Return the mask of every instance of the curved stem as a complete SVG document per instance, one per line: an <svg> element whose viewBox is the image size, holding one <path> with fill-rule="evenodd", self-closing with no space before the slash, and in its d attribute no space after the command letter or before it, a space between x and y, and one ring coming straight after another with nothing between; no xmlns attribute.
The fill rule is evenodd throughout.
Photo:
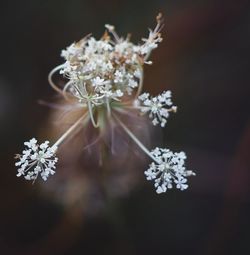
<svg viewBox="0 0 250 255"><path fill-rule="evenodd" d="M62 136L55 142L53 146L57 146L57 147L71 134L80 123L84 120L87 115L87 113L86 113L76 121Z"/></svg>
<svg viewBox="0 0 250 255"><path fill-rule="evenodd" d="M156 162L157 162L157 161L150 152L139 140L129 129L114 113L113 115L117 121L124 130L138 146L141 150L145 152L148 156Z"/></svg>
<svg viewBox="0 0 250 255"><path fill-rule="evenodd" d="M144 74L143 69L144 68L140 67L141 75L139 84L136 94L136 98L140 95L143 87Z"/></svg>
<svg viewBox="0 0 250 255"><path fill-rule="evenodd" d="M94 119L92 108L90 100L88 99L87 101L88 107L90 118L92 123L95 128L99 127L99 124L96 123Z"/></svg>
<svg viewBox="0 0 250 255"><path fill-rule="evenodd" d="M72 85L72 82L70 81L67 83L66 84L63 89L62 91L63 93L64 98L68 101L70 101L70 100L67 94L67 90L70 85Z"/></svg>
<svg viewBox="0 0 250 255"><path fill-rule="evenodd" d="M48 81L53 89L62 95L63 95L63 90L58 87L53 81L52 78L55 73L61 69L64 65L64 64L57 66L53 69L50 72L48 76Z"/></svg>
<svg viewBox="0 0 250 255"><path fill-rule="evenodd" d="M146 62L149 58L152 52L152 50L150 50L146 55L144 58L144 62Z"/></svg>

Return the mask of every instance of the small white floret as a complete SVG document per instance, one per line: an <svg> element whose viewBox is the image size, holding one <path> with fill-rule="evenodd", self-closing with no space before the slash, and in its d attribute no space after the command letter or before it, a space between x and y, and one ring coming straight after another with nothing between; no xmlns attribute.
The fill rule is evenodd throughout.
<svg viewBox="0 0 250 255"><path fill-rule="evenodd" d="M35 181L40 174L43 180L46 181L49 176L54 174L56 166L55 165L58 159L55 155L57 148L56 146L49 147L49 141L46 141L38 146L37 141L34 137L29 141L24 143L26 149L22 152L23 154L16 157L20 160L14 164L19 167L17 171L17 177L23 176L27 180L31 180Z"/></svg>
<svg viewBox="0 0 250 255"><path fill-rule="evenodd" d="M174 183L177 189L184 190L188 188L187 179L186 177L196 174L190 170L186 170L185 166L185 162L186 156L184 152L174 153L168 149L164 149L156 147L151 153L155 160L155 162L150 163L149 169L144 172L147 180L151 180L155 182L154 185L158 194L165 192L169 189L173 189Z"/></svg>
<svg viewBox="0 0 250 255"><path fill-rule="evenodd" d="M176 112L176 106L172 106L171 95L171 91L164 91L163 93L155 97L150 96L149 93L144 93L138 97L142 104L141 108L141 112L145 113L148 112L149 116L152 120L153 125L157 125L160 124L164 128L167 122L167 118L169 117L169 112Z"/></svg>

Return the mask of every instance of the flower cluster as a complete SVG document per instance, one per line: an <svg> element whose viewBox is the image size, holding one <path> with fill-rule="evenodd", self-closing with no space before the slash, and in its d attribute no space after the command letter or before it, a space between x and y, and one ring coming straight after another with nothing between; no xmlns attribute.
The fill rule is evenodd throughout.
<svg viewBox="0 0 250 255"><path fill-rule="evenodd" d="M149 111L149 116L152 120L153 125L156 125L160 123L161 127L165 127L166 123L167 123L167 119L169 116L169 112L174 111L172 112L176 112L177 108L178 107L171 105L173 104L171 100L171 91L164 91L163 93L155 97L150 97L149 93L144 93L137 98L142 102L141 112L145 113Z"/></svg>
<svg viewBox="0 0 250 255"><path fill-rule="evenodd" d="M35 181L40 174L43 180L46 181L49 175L54 175L56 166L55 165L58 159L54 156L57 149L56 146L49 147L49 141L46 141L39 146L36 139L33 138L29 141L24 143L27 149L23 150L22 155L15 156L20 160L14 164L19 167L17 175L18 177L23 176L27 180L31 180Z"/></svg>
<svg viewBox="0 0 250 255"><path fill-rule="evenodd" d="M152 62L147 62L148 54L159 45L158 44L162 40L159 31L161 27L160 19L154 31L151 30L147 39L142 39L144 43L140 45L136 45L129 41L129 36L125 39L119 37L115 31L114 25L106 25L106 30L102 38L98 40L93 37L88 36L76 43L71 44L67 49L62 51L61 55L66 61L59 72L69 79L68 85L64 89L77 98L81 102L86 102L89 98L95 104L104 104L111 99L118 100L125 95L131 95L134 90L139 86L142 75L142 64Z"/></svg>
<svg viewBox="0 0 250 255"><path fill-rule="evenodd" d="M165 127L170 112L176 112L177 107L173 105L170 91L165 91L157 96L152 96L148 93L142 93L143 81L143 68L145 64L153 64L148 60L151 53L158 45L162 40L160 32L163 26L161 13L156 18L157 23L155 29L149 30L149 34L147 38L143 38L141 43L137 44L132 43L129 35L125 39L117 35L114 25L106 25L106 30L103 36L98 40L89 35L77 42L72 44L60 53L65 62L52 70L48 77L50 85L72 105L71 109L81 110L81 116L50 148L48 140L39 146L34 138L23 144L27 147L23 152L23 154L18 156L19 161L15 165L19 167L17 177L23 176L28 180L36 180L40 174L44 181L51 175L55 174L55 165L57 161L55 154L59 145L80 126L89 126L99 129L99 138L109 129L117 126L123 130L138 146L143 151L154 161L145 173L148 180L154 180L157 193L161 193L171 188L176 184L177 189L183 190L188 187L186 177L195 173L186 170L184 164L186 157L184 152L174 153L167 149L161 149L157 148L151 152L139 140L120 118L119 114L123 114L128 117L133 115L128 111L138 112L137 116L144 114L148 114L154 126L160 124L161 127ZM52 77L58 71L67 79L63 87L57 85L53 82ZM91 121L92 125L87 125ZM108 123L113 121L117 123Z"/></svg>
<svg viewBox="0 0 250 255"><path fill-rule="evenodd" d="M147 180L154 180L155 184L154 184L157 193L162 193L167 191L167 189L172 189L174 183L177 189L184 190L188 188L187 180L186 177L196 174L190 170L186 170L185 165L186 154L184 152L174 153L168 149L164 149L156 147L151 153L156 160L150 164L149 169L144 172Z"/></svg>

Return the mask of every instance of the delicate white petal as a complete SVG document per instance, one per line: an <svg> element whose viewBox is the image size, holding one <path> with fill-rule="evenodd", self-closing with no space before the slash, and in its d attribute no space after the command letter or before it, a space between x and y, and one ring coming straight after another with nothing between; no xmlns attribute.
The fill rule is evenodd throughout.
<svg viewBox="0 0 250 255"><path fill-rule="evenodd" d="M57 147L55 146L49 147L49 141L46 141L39 146L38 144L37 146L37 140L34 138L29 141L24 143L24 145L29 149L27 149L23 151L23 155L18 157L21 160L15 163L15 165L20 167L18 170L17 177L23 176L27 180L36 180L36 179L39 175L40 174L43 180L48 180L46 179L50 176L48 175L52 175L56 172L51 168L55 169L55 165L58 159L55 157L55 153L57 149ZM30 149L28 148L32 148L32 150Z"/></svg>
<svg viewBox="0 0 250 255"><path fill-rule="evenodd" d="M118 36L114 26L108 24L104 25L107 30L104 36L99 41L93 37L88 36L76 43L74 43L61 52L61 56L66 60L59 72L70 80L67 91L77 98L82 103L86 103L87 98L94 105L101 105L107 103L107 97L112 100L128 95L132 95L138 86L143 74L142 68L144 63L149 64L153 62L147 60L147 56L152 50L156 48L161 40L161 36L159 32L161 21L157 20L157 24L156 29L150 31L147 39L142 39L143 44L134 45L128 38L124 39ZM107 36L107 31L111 35Z"/></svg>
<svg viewBox="0 0 250 255"><path fill-rule="evenodd" d="M164 149L156 147L151 153L154 158L156 162L151 163L149 169L144 172L147 180L152 180L156 183L154 185L158 194L162 193L167 191L167 189L172 189L174 183L177 189L184 190L188 188L187 180L185 177L192 175L194 175L194 172L190 170L186 170L184 165L185 163L186 156L184 152L174 153L168 149Z"/></svg>
<svg viewBox="0 0 250 255"><path fill-rule="evenodd" d="M164 128L167 122L167 118L169 117L169 112L175 112L176 110L176 106L172 106L171 96L171 92L169 91L164 91L163 93L155 97L149 97L149 93L144 93L138 97L138 100L140 100L142 104L141 111L142 113L148 112L149 116L152 120L153 125L157 125L160 124Z"/></svg>

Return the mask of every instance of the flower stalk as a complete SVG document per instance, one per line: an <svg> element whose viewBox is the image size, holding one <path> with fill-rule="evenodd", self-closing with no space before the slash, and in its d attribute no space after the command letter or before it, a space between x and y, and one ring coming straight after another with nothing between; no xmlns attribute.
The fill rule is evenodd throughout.
<svg viewBox="0 0 250 255"><path fill-rule="evenodd" d="M87 113L86 113L78 119L62 136L55 142L53 146L59 147L58 146L62 143L63 143L68 136L81 124L85 124L83 123L87 121L86 120Z"/></svg>

